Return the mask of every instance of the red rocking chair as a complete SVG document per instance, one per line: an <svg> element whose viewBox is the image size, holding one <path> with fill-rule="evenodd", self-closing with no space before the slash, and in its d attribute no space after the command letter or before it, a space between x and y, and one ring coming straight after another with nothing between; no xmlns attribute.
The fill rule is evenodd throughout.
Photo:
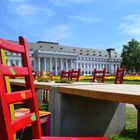
<svg viewBox="0 0 140 140"><path fill-rule="evenodd" d="M77 70L77 71L73 69L72 70L66 71L62 70L61 72L60 79L68 78L66 79L70 80L74 80L74 78L77 83L79 81L80 73L80 69Z"/></svg>
<svg viewBox="0 0 140 140"><path fill-rule="evenodd" d="M66 71L62 70L60 75L60 79L65 79L70 80L71 75L71 71L69 70L70 71Z"/></svg>
<svg viewBox="0 0 140 140"><path fill-rule="evenodd" d="M101 79L101 82L104 82L105 78L106 69L105 68L102 70L96 70L96 67L93 72L93 82L97 81L95 80L97 79Z"/></svg>
<svg viewBox="0 0 140 140"><path fill-rule="evenodd" d="M71 80L75 79L77 83L79 81L80 75L80 67L77 71L73 69L71 71L72 75L71 73Z"/></svg>
<svg viewBox="0 0 140 140"><path fill-rule="evenodd" d="M35 94L35 90L34 86L33 81L32 71L30 63L29 54L26 41L23 37L19 37L19 44L15 44L2 39L0 39L0 49L2 49L16 53L17 53L21 54L22 62L23 66L19 67L3 65L1 60L0 63L0 140L14 140L14 139L13 135L18 131L30 124L32 125L32 139L41 140L106 140L106 138L102 137L103 138L89 137L61 137L52 137L48 136L46 137L42 137L40 119L38 110L38 106ZM15 119L14 121L11 121L9 109L9 105L20 101L26 101L24 100L29 100L30 111L29 113L25 115ZM18 91L7 94L7 90L5 84L5 76L16 77L21 76L19 77L24 76L25 78L25 82L26 90Z"/></svg>
<svg viewBox="0 0 140 140"><path fill-rule="evenodd" d="M125 72L125 68L124 66L121 70L121 68L117 68L114 82L116 84L123 84L124 72Z"/></svg>

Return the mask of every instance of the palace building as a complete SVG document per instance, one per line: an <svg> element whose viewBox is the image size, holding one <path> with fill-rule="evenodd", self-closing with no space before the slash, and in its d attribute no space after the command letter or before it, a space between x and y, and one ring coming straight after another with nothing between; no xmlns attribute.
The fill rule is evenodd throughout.
<svg viewBox="0 0 140 140"><path fill-rule="evenodd" d="M94 49L88 48L84 48L76 47L61 45L59 43L51 42L39 41L35 43L28 42L30 43L28 43L30 58L31 56L31 61L32 69L36 71L52 71L54 75L59 75L61 70L65 70L67 71L71 69L75 69L76 71L79 67L81 70L81 75L92 75L92 72L95 67L98 70L104 69L105 67L108 74L114 74L115 70L120 66L122 60L120 54L116 52L114 48L109 48L105 50ZM8 65L15 65L19 66L23 64L22 63L19 55L14 53L6 52L7 61ZM16 41L12 41L10 42L14 42Z"/></svg>

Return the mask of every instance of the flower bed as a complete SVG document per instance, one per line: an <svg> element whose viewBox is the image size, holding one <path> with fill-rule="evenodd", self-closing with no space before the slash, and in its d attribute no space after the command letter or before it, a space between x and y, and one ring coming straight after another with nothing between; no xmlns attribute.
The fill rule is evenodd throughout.
<svg viewBox="0 0 140 140"><path fill-rule="evenodd" d="M124 76L124 81L140 81L140 76ZM114 80L115 78L115 76L109 76L105 77L105 80Z"/></svg>
<svg viewBox="0 0 140 140"><path fill-rule="evenodd" d="M131 76L124 76L124 81L140 81L140 76L138 75L139 76L134 75L136 76L132 75L133 76L129 75ZM91 81L92 81L93 77L91 76L80 76L80 81L86 81L84 80ZM116 76L111 76L113 75L109 76L105 76L105 80L112 81L114 81L115 77ZM60 80L60 76L54 76L53 79L55 81Z"/></svg>

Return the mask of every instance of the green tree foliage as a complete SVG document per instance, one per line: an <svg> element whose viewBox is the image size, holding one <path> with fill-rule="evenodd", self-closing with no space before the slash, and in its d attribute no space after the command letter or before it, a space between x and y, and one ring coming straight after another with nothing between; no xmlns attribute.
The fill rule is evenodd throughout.
<svg viewBox="0 0 140 140"><path fill-rule="evenodd" d="M140 43L134 39L130 40L132 41L129 41L127 45L123 45L123 48L121 56L122 58L122 64L120 65L124 66L125 65L128 72L140 72Z"/></svg>

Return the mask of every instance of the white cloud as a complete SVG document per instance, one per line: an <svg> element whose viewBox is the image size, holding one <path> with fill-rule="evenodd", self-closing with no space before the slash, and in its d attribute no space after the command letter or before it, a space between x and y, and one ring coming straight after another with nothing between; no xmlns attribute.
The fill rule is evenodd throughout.
<svg viewBox="0 0 140 140"><path fill-rule="evenodd" d="M40 30L35 31L36 33L32 35L35 36L37 37L35 38L39 38L43 40L55 41L53 42L58 41L56 42L60 41L59 42L66 40L64 39L67 39L72 35L71 26L67 24L59 24L57 25L46 28L45 27L41 33Z"/></svg>
<svg viewBox="0 0 140 140"><path fill-rule="evenodd" d="M112 0L114 1L110 0L48 0L55 5L60 6L68 6L72 4L85 4L95 2L99 2L111 5L111 6L115 5L114 6L118 5L118 6L122 5L125 6L129 4L137 3L140 1L138 0Z"/></svg>
<svg viewBox="0 0 140 140"><path fill-rule="evenodd" d="M10 2L26 2L28 0L7 0Z"/></svg>
<svg viewBox="0 0 140 140"><path fill-rule="evenodd" d="M39 30L40 32L44 32L44 28L47 28L50 20L55 14L55 12L48 8L44 5L42 7L39 5L33 4L35 3L21 2L17 3L9 2L9 5L5 7L5 15L1 17L6 26L12 30L19 33L26 32L27 34L31 34L31 32L35 33L35 30Z"/></svg>
<svg viewBox="0 0 140 140"><path fill-rule="evenodd" d="M11 27L13 24L13 28L15 26L16 28L17 24L23 24L25 26L32 26L37 24L39 25L45 18L45 21L50 18L54 16L55 14L55 12L51 10L46 7L40 7L39 5L35 5L28 3L24 3L20 2L22 3L10 3L8 7L6 7L7 9L7 17L8 17L13 20L16 20L16 22L11 23Z"/></svg>
<svg viewBox="0 0 140 140"><path fill-rule="evenodd" d="M72 19L80 21L86 24L95 23L96 23L100 22L100 20L96 18L92 18L80 16L71 16L70 19Z"/></svg>
<svg viewBox="0 0 140 140"><path fill-rule="evenodd" d="M130 15L128 16L123 18L124 20L124 22L119 25L119 29L126 34L131 35L140 35L140 15Z"/></svg>
<svg viewBox="0 0 140 140"><path fill-rule="evenodd" d="M108 47L109 48L113 48L119 53L121 53L123 48L123 43L121 42L122 43L118 42L120 43L109 44Z"/></svg>
<svg viewBox="0 0 140 140"><path fill-rule="evenodd" d="M41 6L36 4L31 1L33 0L8 0L8 7L6 7L8 13L10 14L14 14L14 16L18 16L16 15L20 16L19 18L31 19L35 17L39 17L40 15L44 15L44 17L52 17L54 15L54 11L53 11L45 6L46 5Z"/></svg>
<svg viewBox="0 0 140 140"><path fill-rule="evenodd" d="M31 34L29 35L33 38L36 38L36 40L53 41L56 42L65 42L66 40L71 38L72 32L72 28L70 24L63 24L51 25L41 24L39 28L37 28L33 29L33 32L29 32L26 34Z"/></svg>
<svg viewBox="0 0 140 140"><path fill-rule="evenodd" d="M18 15L25 17L33 18L32 17L32 16L36 16L41 13L46 14L44 15L48 15L48 17L55 15L54 14L54 12L46 8L34 6L30 4L22 4L17 6L16 6L14 10L14 12Z"/></svg>
<svg viewBox="0 0 140 140"><path fill-rule="evenodd" d="M62 40L70 37L72 33L71 34L71 29L69 25L64 24L60 24L55 26L50 30L50 38L54 39L55 40L60 40L61 41Z"/></svg>
<svg viewBox="0 0 140 140"><path fill-rule="evenodd" d="M56 5L61 6L68 6L70 4L82 4L92 2L96 0L51 0L49 1Z"/></svg>

